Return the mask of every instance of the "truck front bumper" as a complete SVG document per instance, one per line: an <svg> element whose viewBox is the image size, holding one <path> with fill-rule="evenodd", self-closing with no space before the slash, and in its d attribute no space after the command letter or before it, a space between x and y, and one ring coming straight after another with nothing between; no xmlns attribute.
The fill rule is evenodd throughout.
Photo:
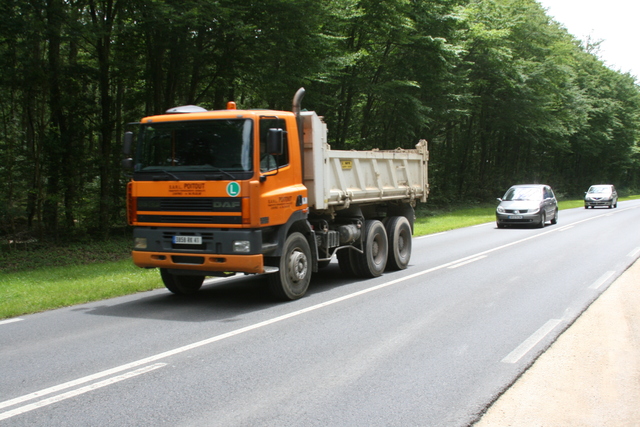
<svg viewBox="0 0 640 427"><path fill-rule="evenodd" d="M134 246L132 254L135 265L145 268L165 268L175 270L188 270L213 273L226 272L261 273L265 272L262 250L262 234L260 230L162 227L138 227L133 230ZM177 243L174 236L187 236L198 239L196 244ZM235 242L242 242L240 251L236 250Z"/></svg>
<svg viewBox="0 0 640 427"><path fill-rule="evenodd" d="M203 254L160 252L132 251L133 260L135 265L145 268L165 268L169 269L202 271L205 276L207 272L239 272L257 274L265 273L263 258L262 254L254 255Z"/></svg>

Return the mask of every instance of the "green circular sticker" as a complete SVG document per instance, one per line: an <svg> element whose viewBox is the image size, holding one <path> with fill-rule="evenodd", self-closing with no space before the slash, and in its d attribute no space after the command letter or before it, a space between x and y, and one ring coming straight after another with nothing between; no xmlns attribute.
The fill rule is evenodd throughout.
<svg viewBox="0 0 640 427"><path fill-rule="evenodd" d="M240 185L236 182L230 182L227 186L226 190L228 195L232 197L237 197L240 193Z"/></svg>

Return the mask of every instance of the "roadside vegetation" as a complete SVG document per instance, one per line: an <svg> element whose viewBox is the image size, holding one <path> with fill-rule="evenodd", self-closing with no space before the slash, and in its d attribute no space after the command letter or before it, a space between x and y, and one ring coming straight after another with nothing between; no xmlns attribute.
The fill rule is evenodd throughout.
<svg viewBox="0 0 640 427"><path fill-rule="evenodd" d="M640 86L635 76L608 68L598 57L599 41L576 39L535 0L377 1L336 0L323 2L297 0L103 1L49 1L3 1L0 31L0 160L0 240L63 239L72 234L98 235L105 241L126 223L126 177L121 171L122 135L144 116L163 113L173 106L194 104L209 109L225 109L228 101L236 101L239 109L271 108L289 110L294 93L302 86L307 90L302 107L322 114L329 130L327 141L333 149L355 150L413 148L421 138L429 141L429 180L435 189L430 201L445 204L460 200L488 200L514 182L548 182L568 196L578 194L594 182L611 183L620 188L640 188L640 160L638 143L640 132Z"/></svg>
<svg viewBox="0 0 640 427"><path fill-rule="evenodd" d="M151 290L163 287L157 271L138 268L130 261L130 237L113 238L102 242L74 242L63 246L33 242L9 251L5 247L0 254L0 319L11 317ZM495 221L495 204L484 204L472 207L450 208L432 208L428 204L418 209L414 236L420 236ZM582 200L568 200L559 202L560 209L569 209L583 206ZM639 195L623 198L619 200L640 199Z"/></svg>

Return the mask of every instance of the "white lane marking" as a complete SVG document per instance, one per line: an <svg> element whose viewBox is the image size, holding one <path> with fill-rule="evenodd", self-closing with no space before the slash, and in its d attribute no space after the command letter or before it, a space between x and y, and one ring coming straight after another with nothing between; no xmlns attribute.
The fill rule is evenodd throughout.
<svg viewBox="0 0 640 427"><path fill-rule="evenodd" d="M557 230L561 232L564 231L568 230L575 227L573 226L575 225L567 225L569 226L565 226Z"/></svg>
<svg viewBox="0 0 640 427"><path fill-rule="evenodd" d="M640 252L640 247L638 247L631 251L627 256L633 258L635 258Z"/></svg>
<svg viewBox="0 0 640 427"><path fill-rule="evenodd" d="M0 325L8 324L18 322L24 320L21 318L14 318L10 319L2 320L0 322Z"/></svg>
<svg viewBox="0 0 640 427"><path fill-rule="evenodd" d="M431 234L415 237L414 240L417 239L424 239L441 235L448 233L445 231L446 232L442 232Z"/></svg>
<svg viewBox="0 0 640 427"><path fill-rule="evenodd" d="M167 365L164 363L157 363L152 365L114 377L74 390L46 399L8 411L0 413L0 420L6 419L46 406L98 389L151 371Z"/></svg>
<svg viewBox="0 0 640 427"><path fill-rule="evenodd" d="M484 223L472 226L472 228L477 228L491 225L495 225L495 222L487 222L489 223Z"/></svg>
<svg viewBox="0 0 640 427"><path fill-rule="evenodd" d="M219 335L200 341L170 350L84 377L25 395L0 403L0 409L67 389L85 383L114 374L176 355L210 344L270 325L286 320L369 293L439 270L478 256L474 255L444 264L406 276L369 288L324 302L274 318ZM543 235L544 233L522 239L520 243ZM518 242L513 242L500 248L512 246ZM486 252L492 252L499 249L495 248Z"/></svg>
<svg viewBox="0 0 640 427"><path fill-rule="evenodd" d="M471 259L507 248L557 231L558 229L551 230L533 235L526 238L475 254L415 273L369 288L290 313L233 331L177 348L126 364L58 385L0 403L0 409L56 392L142 365L153 362L210 344L273 324L360 296L424 275L428 274ZM577 224L599 218L599 216L595 216L573 223ZM443 232L430 235L422 236L422 238L430 237L447 233ZM636 207L622 208L619 212L630 209L635 209Z"/></svg>
<svg viewBox="0 0 640 427"><path fill-rule="evenodd" d="M557 326L561 323L561 319L552 319L548 321L539 329L515 349L500 362L512 364L517 362L532 349Z"/></svg>
<svg viewBox="0 0 640 427"><path fill-rule="evenodd" d="M605 283L606 283L609 278L615 274L615 271L607 271L591 285L590 284L589 289L594 289L594 290L599 288Z"/></svg>
<svg viewBox="0 0 640 427"><path fill-rule="evenodd" d="M487 257L488 256L484 255L456 264L456 265L449 266L448 269L453 269L472 263L476 261L478 261Z"/></svg>

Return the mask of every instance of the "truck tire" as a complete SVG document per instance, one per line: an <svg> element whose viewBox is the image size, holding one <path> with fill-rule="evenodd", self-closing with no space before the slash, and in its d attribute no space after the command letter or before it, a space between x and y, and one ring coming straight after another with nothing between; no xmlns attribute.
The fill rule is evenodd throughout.
<svg viewBox="0 0 640 427"><path fill-rule="evenodd" d="M312 273L311 252L309 244L305 237L300 232L294 232L288 236L285 242L282 255L279 259L278 265L279 271L268 276L270 292L279 299L290 300L294 300L302 297L307 291Z"/></svg>
<svg viewBox="0 0 640 427"><path fill-rule="evenodd" d="M177 275L170 273L167 269L161 268L160 271L161 277L166 288L173 293L179 295L190 295L196 293L201 287L204 280L204 276L199 276Z"/></svg>
<svg viewBox="0 0 640 427"><path fill-rule="evenodd" d="M377 220L367 220L365 223L364 248L364 253L355 253L355 258L357 262L357 269L360 277L371 278L380 276L384 271L386 266L388 255L388 243L387 234L385 228L381 222Z"/></svg>
<svg viewBox="0 0 640 427"><path fill-rule="evenodd" d="M350 250L352 249L345 248L337 251L336 255L339 265L341 272L346 276L350 278L355 277L359 275L356 267L356 261L354 258L355 251Z"/></svg>
<svg viewBox="0 0 640 427"><path fill-rule="evenodd" d="M388 238L389 246L387 265L387 270L399 270L406 269L410 261L412 248L412 237L411 226L408 219L403 216L396 216L389 219L385 226Z"/></svg>

